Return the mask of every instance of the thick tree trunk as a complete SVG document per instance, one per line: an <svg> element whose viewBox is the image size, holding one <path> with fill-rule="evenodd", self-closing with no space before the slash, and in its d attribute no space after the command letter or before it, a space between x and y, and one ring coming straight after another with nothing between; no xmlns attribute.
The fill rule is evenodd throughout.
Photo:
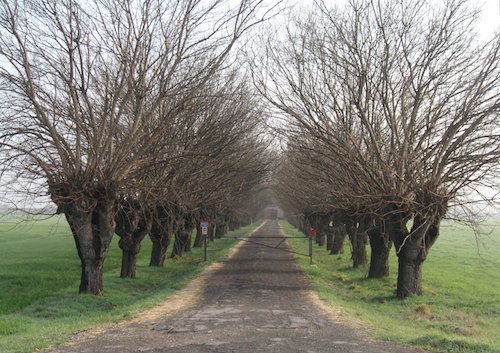
<svg viewBox="0 0 500 353"><path fill-rule="evenodd" d="M329 251L331 251L333 247L333 231L329 231L326 236L326 249Z"/></svg>
<svg viewBox="0 0 500 353"><path fill-rule="evenodd" d="M371 250L370 266L368 276L368 278L381 278L385 277L389 275L389 261L390 250L392 245L392 241L390 240L388 235L385 231L383 225L377 224L374 228L368 231L369 239Z"/></svg>
<svg viewBox="0 0 500 353"><path fill-rule="evenodd" d="M117 218L116 234L120 237L119 246L122 250L122 264L120 277L125 278L135 278L136 274L136 268L137 256L140 251L142 241L149 232L150 234L152 227L152 219L151 215L140 208L140 205L129 202L130 203L121 205Z"/></svg>
<svg viewBox="0 0 500 353"><path fill-rule="evenodd" d="M366 247L368 235L367 234L367 230L368 228L366 220L360 218L358 223L356 220L350 219L347 224L346 228L351 244L352 251L351 258L353 262L353 268L357 268L363 266L367 263L367 256Z"/></svg>
<svg viewBox="0 0 500 353"><path fill-rule="evenodd" d="M423 261L419 261L411 258L413 256L399 256L398 276L397 283L397 299L404 299L410 296L415 295L422 295L422 265Z"/></svg>
<svg viewBox="0 0 500 353"><path fill-rule="evenodd" d="M81 263L81 277L79 289L79 293L88 293L98 295L103 295L103 264L108 252L110 243L115 230L116 203L110 200L106 201L99 200L95 209L88 211L84 205L80 206L76 201L59 206L59 209L64 213L72 231Z"/></svg>
<svg viewBox="0 0 500 353"><path fill-rule="evenodd" d="M322 246L325 245L326 237L326 233L324 231L320 231L317 236L317 242L318 246Z"/></svg>
<svg viewBox="0 0 500 353"><path fill-rule="evenodd" d="M192 231L195 225L195 222L191 214L188 214L179 221L177 230L175 233L175 237L173 250L171 256L173 258L182 256L185 253L191 251L191 237Z"/></svg>
<svg viewBox="0 0 500 353"><path fill-rule="evenodd" d="M185 241L185 246L184 251L187 252L191 252L192 246L192 236L193 228L188 228L190 229L186 229L185 231L187 239L186 243Z"/></svg>
<svg viewBox="0 0 500 353"><path fill-rule="evenodd" d="M322 246L325 244L325 239L326 241L325 237L326 237L324 233L319 232L317 235L316 240L316 244L321 247Z"/></svg>
<svg viewBox="0 0 500 353"><path fill-rule="evenodd" d="M199 222L198 221L196 228L196 234L193 246L194 248L198 248L203 246L203 238L200 225L199 226Z"/></svg>
<svg viewBox="0 0 500 353"><path fill-rule="evenodd" d="M175 233L174 246L171 254L171 258L179 257L183 255L186 251L187 243L189 242L190 238L187 232L183 230L179 230Z"/></svg>
<svg viewBox="0 0 500 353"><path fill-rule="evenodd" d="M137 255L140 253L141 243L147 233L148 232L136 232L136 234L126 238L120 238L119 245L122 250L122 260L121 271L120 278L136 278L136 269Z"/></svg>
<svg viewBox="0 0 500 353"><path fill-rule="evenodd" d="M353 264L353 268L357 268L363 266L367 264L367 254L364 240L356 239L356 245L353 246L352 257Z"/></svg>
<svg viewBox="0 0 500 353"><path fill-rule="evenodd" d="M149 266L156 267L162 267L164 266L164 262L166 258L167 248L168 250L168 244L164 246L161 242L161 240L157 241L156 242L156 238L152 243L152 250L151 255L150 262Z"/></svg>
<svg viewBox="0 0 500 353"><path fill-rule="evenodd" d="M323 215L319 215L317 218L317 228L318 226L317 244L320 246L324 246L327 239L327 236L330 232L330 226L329 228L330 220L330 216L325 214Z"/></svg>
<svg viewBox="0 0 500 353"><path fill-rule="evenodd" d="M103 287L103 265L104 259L100 258L98 259L94 259L85 255L81 260L81 265L82 267L80 284L79 289L79 293L87 293L96 295L100 295L100 296L104 294Z"/></svg>
<svg viewBox="0 0 500 353"><path fill-rule="evenodd" d="M226 223L222 221L221 222L217 222L215 228L215 232L214 237L217 239L222 238L226 233L227 232L226 227Z"/></svg>
<svg viewBox="0 0 500 353"><path fill-rule="evenodd" d="M303 234L307 237L309 236L308 232L309 228L309 224L306 215L305 215L301 217L300 224L300 229Z"/></svg>
<svg viewBox="0 0 500 353"><path fill-rule="evenodd" d="M423 244L423 233L418 234L413 232L404 239L403 239L397 250L398 260L397 298L404 299L413 295L422 295L422 265L425 259Z"/></svg>
<svg viewBox="0 0 500 353"><path fill-rule="evenodd" d="M394 242L398 258L397 298L404 299L413 295L422 295L422 265L426 258L430 248L435 242L439 234L439 225L440 219L436 220L427 220L420 217L414 217L412 231L408 232L406 225L407 220L401 219L397 221L393 221L389 229L391 238Z"/></svg>
<svg viewBox="0 0 500 353"><path fill-rule="evenodd" d="M335 255L344 253L344 243L347 232L343 223L336 223L333 228L333 240L330 254L335 254Z"/></svg>
<svg viewBox="0 0 500 353"><path fill-rule="evenodd" d="M121 272L120 277L123 278L135 278L136 276L136 269L137 253L124 250L123 249L122 254Z"/></svg>
<svg viewBox="0 0 500 353"><path fill-rule="evenodd" d="M152 228L149 234L152 241L152 248L150 262L149 266L156 267L163 267L166 258L168 246L170 244L173 233L173 222L164 214L162 215L156 215L153 221Z"/></svg>
<svg viewBox="0 0 500 353"><path fill-rule="evenodd" d="M208 234L209 239L212 243L215 239L215 235L216 225L211 223Z"/></svg>

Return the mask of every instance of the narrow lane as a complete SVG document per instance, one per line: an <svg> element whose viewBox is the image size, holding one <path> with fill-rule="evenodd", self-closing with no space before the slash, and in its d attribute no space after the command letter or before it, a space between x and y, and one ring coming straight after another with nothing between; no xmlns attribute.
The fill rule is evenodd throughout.
<svg viewBox="0 0 500 353"><path fill-rule="evenodd" d="M282 235L277 221L266 221L237 251L232 257L205 275L201 284L190 286L177 298L177 302L193 302L169 314L158 315L107 329L93 337L86 338L70 345L53 348L47 352L184 352L195 353L199 352L244 353L274 352L278 353L305 352L365 353L418 352L409 348L383 342L372 342L358 334L359 329L334 320L309 299L310 289L306 278L295 262L290 252L272 248L281 242L276 238L261 239L256 237ZM279 248L289 250L285 243ZM265 243L266 247L255 243ZM188 297L196 296L194 301Z"/></svg>

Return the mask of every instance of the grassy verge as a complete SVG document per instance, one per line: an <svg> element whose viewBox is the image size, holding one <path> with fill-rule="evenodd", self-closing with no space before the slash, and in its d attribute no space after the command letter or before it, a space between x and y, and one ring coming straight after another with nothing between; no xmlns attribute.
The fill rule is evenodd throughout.
<svg viewBox="0 0 500 353"><path fill-rule="evenodd" d="M117 244L117 236L113 241L109 255L105 262L104 284L105 296L77 295L80 271L80 264L68 225L64 220L57 218L48 220L22 224L14 226L5 221L0 224L0 335L0 352L31 352L68 339L72 333L106 322L120 321L142 310L153 306L164 300L176 290L183 287L209 264L226 256L229 250L237 240L216 241L209 244L209 259L207 263L202 262L202 249L195 249L187 255L175 260L168 259L164 268L152 268L148 267L151 248L151 242L147 237L143 242L141 252L138 259L137 279L119 279L121 254ZM249 232L259 224L252 225L230 233L234 236L241 236Z"/></svg>
<svg viewBox="0 0 500 353"><path fill-rule="evenodd" d="M443 224L440 238L432 249L424 266L424 295L403 301L395 300L395 288L397 268L397 259L393 252L390 261L391 275L387 278L379 280L366 279L367 268L353 270L351 266L348 244L344 255L328 255L325 249L314 248L314 265L309 265L309 258L297 256L298 261L322 299L333 306L344 308L347 314L365 323L373 336L380 339L396 341L437 352L484 353L500 353L500 224L484 225L491 230L490 234L481 236L478 243L471 230L451 222ZM307 239L290 239L289 243L295 250L307 253ZM282 227L287 236L297 236L300 232L284 221Z"/></svg>

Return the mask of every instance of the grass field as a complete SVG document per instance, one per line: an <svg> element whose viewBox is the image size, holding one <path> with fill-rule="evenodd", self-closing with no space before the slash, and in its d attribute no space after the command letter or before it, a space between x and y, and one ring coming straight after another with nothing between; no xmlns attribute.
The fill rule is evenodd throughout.
<svg viewBox="0 0 500 353"><path fill-rule="evenodd" d="M150 238L145 238L138 260L137 279L119 279L121 254L117 244L118 238L114 238L109 255L105 262L104 286L105 296L78 295L80 265L73 239L68 226L64 219L55 217L47 220L18 224L11 219L3 219L0 227L0 352L31 352L68 339L72 333L85 329L100 323L121 320L143 309L151 307L167 298L169 294L186 285L188 281L203 270L207 264L223 258L236 240L217 241L209 244L209 262L202 263L202 249L195 249L184 257L174 260L168 259L164 268L152 268L148 267L151 248ZM231 233L237 236L250 232L257 224L253 225Z"/></svg>
<svg viewBox="0 0 500 353"><path fill-rule="evenodd" d="M322 299L333 306L343 308L346 314L365 324L370 334L379 339L391 340L420 347L435 352L500 353L500 223L483 226L487 234L482 235L477 242L472 230L454 223L446 222L442 225L440 238L431 250L423 269L424 295L400 301L395 298L397 259L393 252L390 262L391 274L389 278L378 280L367 279L367 268L357 270L351 269L350 250L346 243L345 255L330 255L323 249L314 246L314 264L309 266L309 258L297 256L299 262ZM307 239L290 239L289 243L294 249L307 253ZM296 236L300 233L292 226L283 221L282 226L287 236Z"/></svg>

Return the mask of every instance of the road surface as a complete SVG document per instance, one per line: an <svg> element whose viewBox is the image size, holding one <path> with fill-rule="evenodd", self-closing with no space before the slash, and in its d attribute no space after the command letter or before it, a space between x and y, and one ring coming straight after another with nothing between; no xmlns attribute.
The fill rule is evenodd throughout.
<svg viewBox="0 0 500 353"><path fill-rule="evenodd" d="M280 235L281 231L276 221L266 221L253 235L253 241L243 241L228 260L212 266L183 290L157 308L147 311L131 321L90 331L80 335L68 344L50 348L45 352L56 353L106 352L205 353L258 353L262 352L285 353L302 352L367 353L415 353L420 351L390 343L372 341L363 335L363 330L348 322L315 298L303 273L298 267L291 253L271 248L281 241L277 239L261 239L255 237ZM254 243L266 243L270 248ZM281 248L290 249L282 243Z"/></svg>

